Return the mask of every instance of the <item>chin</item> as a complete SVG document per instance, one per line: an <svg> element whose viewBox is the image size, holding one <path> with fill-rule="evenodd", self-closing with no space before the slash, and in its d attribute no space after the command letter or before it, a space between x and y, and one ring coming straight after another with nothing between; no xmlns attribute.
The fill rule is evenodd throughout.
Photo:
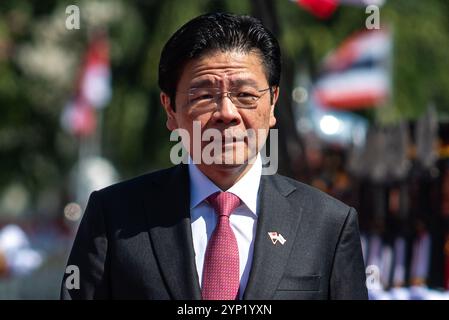
<svg viewBox="0 0 449 320"><path fill-rule="evenodd" d="M241 156L237 158L231 154L227 155L223 154L223 155L215 157L214 160L211 165L214 165L224 167L236 167L240 166L245 165L247 164L248 160L246 156Z"/></svg>
<svg viewBox="0 0 449 320"><path fill-rule="evenodd" d="M248 159L248 152L249 150L245 143L240 142L224 145L217 143L208 143L202 146L201 155L201 160L204 165L214 165L226 167L228 166L232 167L239 166L246 164Z"/></svg>
<svg viewBox="0 0 449 320"><path fill-rule="evenodd" d="M215 164L205 165L211 168L213 168L214 171L221 172L227 172L231 173L232 172L234 173L238 171L243 171L245 167L246 169L247 164L246 163L242 163L238 164L237 163L229 164L221 163L223 164Z"/></svg>

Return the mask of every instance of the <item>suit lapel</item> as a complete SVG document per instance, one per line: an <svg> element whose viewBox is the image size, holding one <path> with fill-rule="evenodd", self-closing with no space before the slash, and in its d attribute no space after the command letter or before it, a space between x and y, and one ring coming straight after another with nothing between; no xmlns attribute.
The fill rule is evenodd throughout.
<svg viewBox="0 0 449 320"><path fill-rule="evenodd" d="M252 265L247 286L244 294L243 299L247 300L258 299L271 299L283 274L290 252L292 249L302 212L302 208L292 208L287 200L286 196L295 190L295 187L288 183L273 176L262 176L260 190L259 194L260 204L259 216L257 224L256 235ZM267 232L279 232L287 241L282 245L279 241L274 245Z"/></svg>
<svg viewBox="0 0 449 320"><path fill-rule="evenodd" d="M192 239L189 202L190 204L190 192L188 172L186 165L179 165L172 170L168 176L159 181L159 185L151 191L154 193L146 199L146 207L149 223L149 232L155 254L159 264L161 272L170 293L173 299L182 300L190 300L201 299L201 294L195 262L195 256ZM150 203L148 199L159 199Z"/></svg>

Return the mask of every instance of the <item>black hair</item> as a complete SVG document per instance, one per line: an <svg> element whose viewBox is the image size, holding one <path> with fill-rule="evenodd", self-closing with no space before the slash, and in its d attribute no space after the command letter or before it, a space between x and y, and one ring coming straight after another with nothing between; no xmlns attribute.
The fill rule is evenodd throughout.
<svg viewBox="0 0 449 320"><path fill-rule="evenodd" d="M248 53L253 51L260 56L270 87L278 86L280 81L281 65L280 49L278 42L272 33L264 27L261 21L251 16L237 15L226 13L210 13L196 17L185 24L172 35L165 45L161 53L159 68L159 88L169 96L173 107L176 94L176 88L184 66L189 61L194 58L198 58L208 53L219 50L224 52L236 50Z"/></svg>

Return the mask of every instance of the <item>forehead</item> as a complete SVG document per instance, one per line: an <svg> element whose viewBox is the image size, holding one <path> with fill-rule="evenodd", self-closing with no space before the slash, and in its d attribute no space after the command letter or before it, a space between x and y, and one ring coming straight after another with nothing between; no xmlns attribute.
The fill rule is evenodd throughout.
<svg viewBox="0 0 449 320"><path fill-rule="evenodd" d="M256 87L260 85L267 85L267 80L265 70L260 57L256 52L247 52L231 51L227 52L215 51L188 62L183 69L178 84L178 88L182 87L223 86L230 86L251 85Z"/></svg>

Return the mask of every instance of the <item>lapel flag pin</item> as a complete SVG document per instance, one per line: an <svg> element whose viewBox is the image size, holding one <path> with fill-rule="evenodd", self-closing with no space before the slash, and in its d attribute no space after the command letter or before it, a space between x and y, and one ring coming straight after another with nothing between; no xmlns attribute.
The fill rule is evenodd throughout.
<svg viewBox="0 0 449 320"><path fill-rule="evenodd" d="M268 234L273 244L276 244L278 242L282 244L280 245L285 245L283 244L287 241L286 240L280 233L276 232L268 232Z"/></svg>

